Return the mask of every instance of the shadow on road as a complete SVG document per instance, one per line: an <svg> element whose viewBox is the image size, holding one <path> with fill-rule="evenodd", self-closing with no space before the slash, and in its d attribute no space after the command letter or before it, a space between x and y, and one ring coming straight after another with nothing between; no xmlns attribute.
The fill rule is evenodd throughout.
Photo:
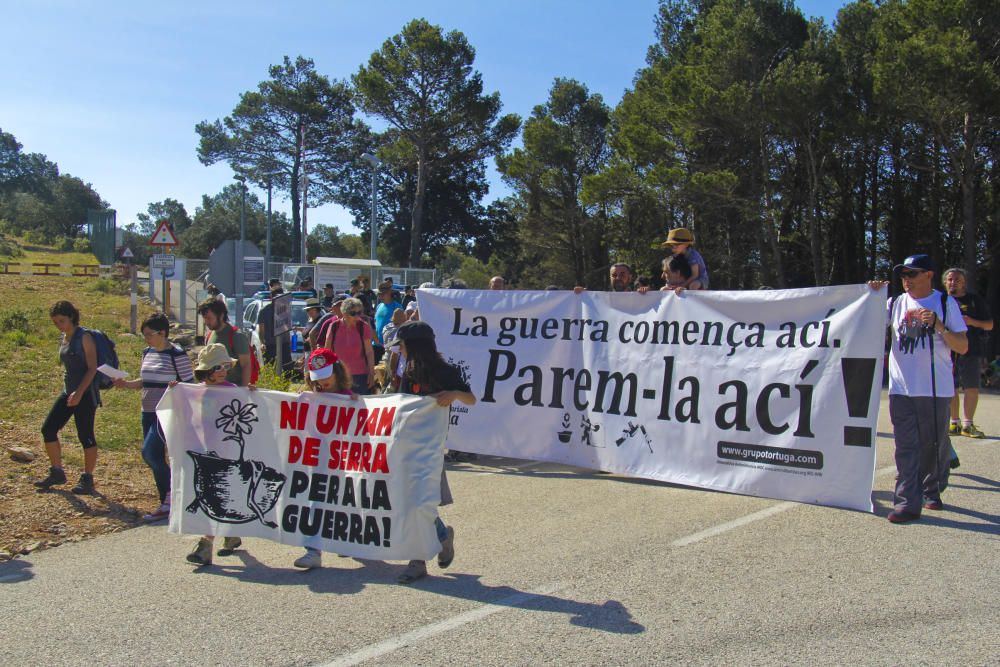
<svg viewBox="0 0 1000 667"><path fill-rule="evenodd" d="M423 591L486 604L568 614L572 625L621 634L638 634L645 631L645 627L633 621L631 615L620 601L610 600L602 604L587 603L559 597L552 594L533 594L508 586L489 586L482 583L479 575L455 573L441 576L430 576L408 586ZM311 592L329 594L351 594L360 592L368 585L396 585L395 578L405 570L405 564L395 565L379 561L340 558L334 554L324 553L324 568L305 571L290 568L272 568L262 563L246 550L238 550L235 554L243 564L216 563L210 566L197 568L194 572L202 576L219 576L233 578L243 582L279 586L307 586ZM339 568L338 563L360 563L363 567Z"/></svg>
<svg viewBox="0 0 1000 667"><path fill-rule="evenodd" d="M921 519L912 525L917 525L921 524L987 534L1000 535L1000 516L956 506L948 503L945 496L944 510L940 512L924 510L921 515ZM893 491L877 491L872 494L875 507L874 515L884 518L892 511L894 495ZM962 521L951 518L948 514L957 514L980 520L985 523ZM967 488L977 490L996 490L979 487L949 485L949 488ZM960 475L964 477L976 477L971 475Z"/></svg>
<svg viewBox="0 0 1000 667"><path fill-rule="evenodd" d="M980 476L966 473L952 473L950 478L955 478L957 477L976 482L985 486L991 486L996 488L990 489L984 489L980 487L965 486L956 488L963 488L985 490L1000 490L1000 482Z"/></svg>
<svg viewBox="0 0 1000 667"><path fill-rule="evenodd" d="M0 565L0 584L18 583L30 580L35 576L31 570L32 564L27 561L19 559L14 559Z"/></svg>

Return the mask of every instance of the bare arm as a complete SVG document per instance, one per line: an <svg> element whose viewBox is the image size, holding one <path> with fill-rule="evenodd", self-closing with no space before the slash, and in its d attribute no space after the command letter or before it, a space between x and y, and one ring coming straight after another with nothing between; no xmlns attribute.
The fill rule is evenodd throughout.
<svg viewBox="0 0 1000 667"><path fill-rule="evenodd" d="M471 392L454 390L452 391L444 391L429 395L433 398L435 398L439 406L450 406L454 401L458 401L466 405L473 405L477 402L475 396Z"/></svg>

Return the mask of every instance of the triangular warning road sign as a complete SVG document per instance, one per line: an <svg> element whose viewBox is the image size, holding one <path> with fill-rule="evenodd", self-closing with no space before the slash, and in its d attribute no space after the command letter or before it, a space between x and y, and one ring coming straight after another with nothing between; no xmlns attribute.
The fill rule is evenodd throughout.
<svg viewBox="0 0 1000 667"><path fill-rule="evenodd" d="M167 220L161 220L156 230L149 241L149 245L158 246L175 246L179 244L176 237L170 228Z"/></svg>

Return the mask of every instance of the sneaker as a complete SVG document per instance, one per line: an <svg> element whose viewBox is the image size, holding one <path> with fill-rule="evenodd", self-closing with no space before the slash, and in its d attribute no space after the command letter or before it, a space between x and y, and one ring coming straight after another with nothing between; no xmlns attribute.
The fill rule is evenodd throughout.
<svg viewBox="0 0 1000 667"><path fill-rule="evenodd" d="M960 461L958 457L956 456L955 458L950 461L950 469L954 470L960 467Z"/></svg>
<svg viewBox="0 0 1000 667"><path fill-rule="evenodd" d="M64 470L59 467L51 466L47 477L41 480L35 481L33 484L41 490L46 490L52 486L66 483L67 479Z"/></svg>
<svg viewBox="0 0 1000 667"><path fill-rule="evenodd" d="M978 439L985 437L985 433L980 430L972 423L967 425L963 425L961 429L961 435L965 437L973 438Z"/></svg>
<svg viewBox="0 0 1000 667"><path fill-rule="evenodd" d="M170 503L161 503L155 511L145 514L142 518L144 522L155 522L169 518L170 510Z"/></svg>
<svg viewBox="0 0 1000 667"><path fill-rule="evenodd" d="M397 579L398 583L405 584L412 583L427 576L426 561L416 560L411 560L406 569Z"/></svg>
<svg viewBox="0 0 1000 667"><path fill-rule="evenodd" d="M960 423L956 422L951 422L949 428L949 435L961 435L962 429Z"/></svg>
<svg viewBox="0 0 1000 667"><path fill-rule="evenodd" d="M920 515L909 512L897 510L890 512L887 518L890 522L895 524L911 522L920 518Z"/></svg>
<svg viewBox="0 0 1000 667"><path fill-rule="evenodd" d="M212 553L213 541L206 538L200 538L192 552L186 558L187 561L200 566L206 566L212 564Z"/></svg>
<svg viewBox="0 0 1000 667"><path fill-rule="evenodd" d="M77 495L90 495L94 494L95 490L93 475L89 473L83 473L80 478L80 481L70 490Z"/></svg>
<svg viewBox="0 0 1000 667"><path fill-rule="evenodd" d="M295 567L308 570L321 567L321 561L322 559L320 550L310 548L306 548L306 552L292 563Z"/></svg>
<svg viewBox="0 0 1000 667"><path fill-rule="evenodd" d="M939 511L943 509L943 503L939 500L928 500L923 503L923 508L930 510Z"/></svg>
<svg viewBox="0 0 1000 667"><path fill-rule="evenodd" d="M440 568L445 569L449 567L453 560L455 555L454 544L454 529L450 526L446 528L447 533L447 537L442 543L442 548L438 555L438 564Z"/></svg>
<svg viewBox="0 0 1000 667"><path fill-rule="evenodd" d="M217 556L231 556L235 550L241 546L242 542L240 537L225 537L223 540L223 545L217 552Z"/></svg>

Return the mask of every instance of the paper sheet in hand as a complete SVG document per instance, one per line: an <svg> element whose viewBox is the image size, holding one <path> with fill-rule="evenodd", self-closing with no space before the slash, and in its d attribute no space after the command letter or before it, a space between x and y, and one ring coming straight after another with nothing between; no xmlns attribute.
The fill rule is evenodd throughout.
<svg viewBox="0 0 1000 667"><path fill-rule="evenodd" d="M128 377L128 373L119 369L109 366L105 364L101 364L96 370L113 379L125 379Z"/></svg>

